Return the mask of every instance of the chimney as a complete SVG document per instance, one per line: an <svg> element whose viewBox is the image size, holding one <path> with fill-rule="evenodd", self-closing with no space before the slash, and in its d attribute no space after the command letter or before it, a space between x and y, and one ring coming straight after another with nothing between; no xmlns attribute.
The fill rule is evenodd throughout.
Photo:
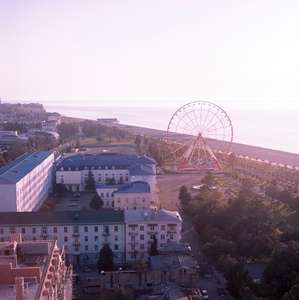
<svg viewBox="0 0 299 300"><path fill-rule="evenodd" d="M16 288L16 300L24 300L24 278L22 277L17 277L15 278Z"/></svg>

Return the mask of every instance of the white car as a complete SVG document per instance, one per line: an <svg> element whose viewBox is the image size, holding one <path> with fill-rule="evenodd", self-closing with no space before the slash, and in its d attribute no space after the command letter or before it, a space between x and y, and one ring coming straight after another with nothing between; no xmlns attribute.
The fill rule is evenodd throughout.
<svg viewBox="0 0 299 300"><path fill-rule="evenodd" d="M205 300L209 299L209 298L207 290L203 289L201 290L202 298Z"/></svg>

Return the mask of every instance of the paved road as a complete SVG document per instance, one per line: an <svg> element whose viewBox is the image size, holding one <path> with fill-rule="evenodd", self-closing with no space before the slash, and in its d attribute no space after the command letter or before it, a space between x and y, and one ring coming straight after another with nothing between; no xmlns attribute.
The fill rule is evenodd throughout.
<svg viewBox="0 0 299 300"><path fill-rule="evenodd" d="M211 275L211 278L207 278L201 277L199 282L198 287L207 290L209 295L209 299L213 300L220 299L216 289L220 287L225 288L225 280L223 276L212 267L213 266L208 265L209 272L207 273ZM207 263L206 257L201 253L200 248L200 242L198 238L196 238L197 234L194 229L191 223L185 220L184 220L183 224L184 230L182 237L182 241L190 244L192 251L192 256L196 259L200 266ZM220 298L223 299L225 298Z"/></svg>

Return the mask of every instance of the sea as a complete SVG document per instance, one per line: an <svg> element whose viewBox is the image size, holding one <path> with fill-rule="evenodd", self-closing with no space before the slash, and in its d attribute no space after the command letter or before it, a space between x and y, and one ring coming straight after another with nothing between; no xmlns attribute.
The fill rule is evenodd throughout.
<svg viewBox="0 0 299 300"><path fill-rule="evenodd" d="M279 110L274 110L240 109L226 109L227 114L229 115L233 125L234 136L233 140L235 142L294 153L299 153L299 111ZM53 104L44 105L47 111L52 112L57 112L63 115L73 117L84 118L94 120L98 118L117 118L122 124L133 125L150 128L166 130L169 122L177 107L138 107L94 106L76 106Z"/></svg>

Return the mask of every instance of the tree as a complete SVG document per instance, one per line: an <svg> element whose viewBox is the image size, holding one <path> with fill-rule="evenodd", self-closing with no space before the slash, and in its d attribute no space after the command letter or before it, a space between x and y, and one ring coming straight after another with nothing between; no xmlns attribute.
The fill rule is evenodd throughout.
<svg viewBox="0 0 299 300"><path fill-rule="evenodd" d="M128 300L129 298L129 296L125 289L121 289L120 288L112 290L111 300Z"/></svg>
<svg viewBox="0 0 299 300"><path fill-rule="evenodd" d="M298 300L299 298L299 284L297 284L293 286L288 293L285 294L282 298L282 300Z"/></svg>
<svg viewBox="0 0 299 300"><path fill-rule="evenodd" d="M155 256L159 254L158 252L157 245L157 239L155 235L154 235L152 244L151 245L150 250L149 252L150 256Z"/></svg>
<svg viewBox="0 0 299 300"><path fill-rule="evenodd" d="M113 254L113 253L109 245L108 244L104 244L100 251L99 256L97 263L98 270L99 274L101 271L111 271L114 269Z"/></svg>
<svg viewBox="0 0 299 300"><path fill-rule="evenodd" d="M238 263L232 267L226 275L227 283L226 282L226 287L228 291L234 298L239 299L244 299L250 292L250 290L248 284L250 280L248 274L244 269L242 264Z"/></svg>
<svg viewBox="0 0 299 300"><path fill-rule="evenodd" d="M262 282L263 288L266 294L265 296L270 299L279 299L293 287L291 286L298 284L299 274L299 242L292 241L287 244L282 244L275 252L271 260L267 266L263 274Z"/></svg>
<svg viewBox="0 0 299 300"><path fill-rule="evenodd" d="M54 185L54 189L55 193L59 194L60 195L66 192L67 189L66 188L64 184L58 183Z"/></svg>
<svg viewBox="0 0 299 300"><path fill-rule="evenodd" d="M96 193L93 197L90 202L90 208L95 209L93 210L98 210L102 208L104 204L104 203L101 197Z"/></svg>
<svg viewBox="0 0 299 300"><path fill-rule="evenodd" d="M179 199L183 207L185 207L190 203L191 199L191 195L188 191L187 187L184 185L180 187L179 194Z"/></svg>
<svg viewBox="0 0 299 300"><path fill-rule="evenodd" d="M91 171L89 171L88 174L88 176L85 182L85 189L91 191L95 191L95 181L93 175Z"/></svg>

